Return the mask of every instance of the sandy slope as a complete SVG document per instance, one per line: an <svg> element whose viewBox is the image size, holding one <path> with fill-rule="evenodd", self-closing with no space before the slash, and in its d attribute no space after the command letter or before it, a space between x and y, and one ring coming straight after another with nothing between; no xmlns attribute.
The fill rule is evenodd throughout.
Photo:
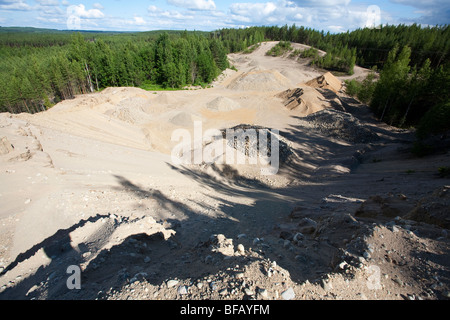
<svg viewBox="0 0 450 320"><path fill-rule="evenodd" d="M274 42L265 43L250 55L232 54L229 59L239 71L226 70L210 89L169 92L148 92L134 88L111 88L63 102L40 114L0 115L0 137L6 138L0 161L0 299L210 299L283 299L292 291L297 299L398 299L407 298L438 299L447 298L449 276L447 228L410 220L407 215L423 197L448 184L448 180L436 177L437 168L449 164L449 154L437 155L425 160L412 158L405 150L410 147L412 133L393 129L374 120L366 108L341 93L307 87L305 83L323 74L304 61L264 56ZM170 141L174 129L185 129L194 134L194 121L201 121L203 130L231 128L242 123L278 129L292 154L276 176L260 176L260 168L252 165L174 165L170 154L177 142ZM374 194L386 197L388 202L400 193L407 200L396 216L356 216L357 209ZM68 265L80 265L82 270L82 290L69 291L66 286ZM295 88L304 88L303 103L279 94ZM379 287L368 286L373 270L380 270ZM368 71L357 67L356 78ZM316 111L313 122L304 117Z"/></svg>

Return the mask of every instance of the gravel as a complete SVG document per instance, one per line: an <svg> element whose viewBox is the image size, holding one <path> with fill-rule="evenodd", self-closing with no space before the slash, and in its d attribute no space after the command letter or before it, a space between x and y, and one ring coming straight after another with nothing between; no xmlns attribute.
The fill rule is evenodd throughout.
<svg viewBox="0 0 450 320"><path fill-rule="evenodd" d="M327 109L315 113L300 119L299 124L304 127L312 129L317 132L326 136L342 140L353 143L367 143L374 142L379 140L379 136L368 128L352 115L342 111L331 109Z"/></svg>

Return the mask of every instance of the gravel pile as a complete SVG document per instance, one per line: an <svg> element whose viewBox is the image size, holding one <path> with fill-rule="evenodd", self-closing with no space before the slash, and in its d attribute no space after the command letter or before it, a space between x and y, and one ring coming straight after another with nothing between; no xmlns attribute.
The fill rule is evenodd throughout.
<svg viewBox="0 0 450 320"><path fill-rule="evenodd" d="M266 145L261 144L261 148L267 147L267 154L270 158L272 154L271 145L272 147L272 139L277 139L279 147L279 159L280 163L285 163L294 154L291 148L283 137L272 132L272 129L265 127L252 125L241 124L231 128L234 132L235 135L227 138L227 129L222 130L222 135L224 139L227 139L227 145L237 150L242 152L249 157L257 157L260 149L260 131L265 130L266 132L267 141L262 141ZM256 139L250 139L251 131L252 129L256 135ZM261 149L261 153L265 154L264 149Z"/></svg>
<svg viewBox="0 0 450 320"><path fill-rule="evenodd" d="M379 140L379 136L368 128L367 128L357 119L348 113L331 109L327 109L315 113L301 119L299 124L304 127L312 129L317 132L326 136L342 140L353 143L370 143Z"/></svg>

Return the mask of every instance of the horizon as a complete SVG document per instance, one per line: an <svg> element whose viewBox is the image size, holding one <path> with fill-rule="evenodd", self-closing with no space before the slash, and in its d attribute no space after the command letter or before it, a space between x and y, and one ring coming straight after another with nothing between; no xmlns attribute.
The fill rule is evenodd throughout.
<svg viewBox="0 0 450 320"><path fill-rule="evenodd" d="M97 0L74 1L70 0L0 0L0 26L5 27L27 27L49 29L62 31L121 32L141 32L165 30L191 30L209 32L225 28L246 28L254 26L275 26L294 25L332 33L340 33L367 27L375 27L381 25L417 24L423 27L449 24L450 19L450 3L442 0L417 1L405 0L386 0L374 2L362 0L297 0L293 1L283 0L273 1L241 0L245 2L213 0L139 0L126 3L122 0L109 1Z"/></svg>

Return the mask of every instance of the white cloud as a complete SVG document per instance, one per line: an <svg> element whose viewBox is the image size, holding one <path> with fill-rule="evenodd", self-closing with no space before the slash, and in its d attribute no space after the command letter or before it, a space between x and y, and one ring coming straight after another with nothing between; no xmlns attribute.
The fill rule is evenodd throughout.
<svg viewBox="0 0 450 320"><path fill-rule="evenodd" d="M242 22L246 22L252 21L256 23L261 21L269 16L274 14L279 15L278 8L273 2L268 2L266 3L235 3L231 4L230 8L230 12L234 18Z"/></svg>
<svg viewBox="0 0 450 320"><path fill-rule="evenodd" d="M40 4L40 6L59 6L59 1L57 0L35 0L36 2Z"/></svg>
<svg viewBox="0 0 450 320"><path fill-rule="evenodd" d="M346 6L350 4L351 0L293 0L294 3L301 7L322 7L341 6Z"/></svg>
<svg viewBox="0 0 450 320"><path fill-rule="evenodd" d="M148 7L148 11L151 12L158 12L159 9L155 6L153 5L151 5Z"/></svg>
<svg viewBox="0 0 450 320"><path fill-rule="evenodd" d="M216 9L216 5L214 1L212 0L167 0L167 4L168 3L175 6L184 8L188 9L199 10L214 10Z"/></svg>
<svg viewBox="0 0 450 320"><path fill-rule="evenodd" d="M243 3L234 3L229 6L229 18L226 22L232 27L245 23L247 26L258 25L291 25L293 24L307 26L319 30L325 30L333 32L339 32L364 27L368 18L367 6L363 5L352 5L349 0L322 0L317 2L309 1L300 1L280 0L275 2ZM312 5L317 3L317 7Z"/></svg>
<svg viewBox="0 0 450 320"><path fill-rule="evenodd" d="M27 11L32 10L32 7L28 5L25 1L21 0L0 0L0 10L4 10L23 11Z"/></svg>
<svg viewBox="0 0 450 320"><path fill-rule="evenodd" d="M136 16L135 18L134 16L134 24L137 25L145 25L146 23L146 21L141 17Z"/></svg>
<svg viewBox="0 0 450 320"><path fill-rule="evenodd" d="M148 14L151 17L158 19L156 20L161 22L163 19L161 18L166 18L163 20L168 20L166 21L170 22L170 19L181 20L189 20L194 18L194 16L193 15L188 13L184 14L177 11L169 10L163 10L153 5L152 5L148 7Z"/></svg>
<svg viewBox="0 0 450 320"><path fill-rule="evenodd" d="M67 8L67 12L68 16L74 16L79 18L92 19L96 19L103 18L104 14L98 9L94 9L86 10L85 6L82 4L78 4L80 5L72 5Z"/></svg>
<svg viewBox="0 0 450 320"><path fill-rule="evenodd" d="M104 8L104 6L102 4L98 3L94 3L93 6L94 10L95 9L103 10Z"/></svg>

